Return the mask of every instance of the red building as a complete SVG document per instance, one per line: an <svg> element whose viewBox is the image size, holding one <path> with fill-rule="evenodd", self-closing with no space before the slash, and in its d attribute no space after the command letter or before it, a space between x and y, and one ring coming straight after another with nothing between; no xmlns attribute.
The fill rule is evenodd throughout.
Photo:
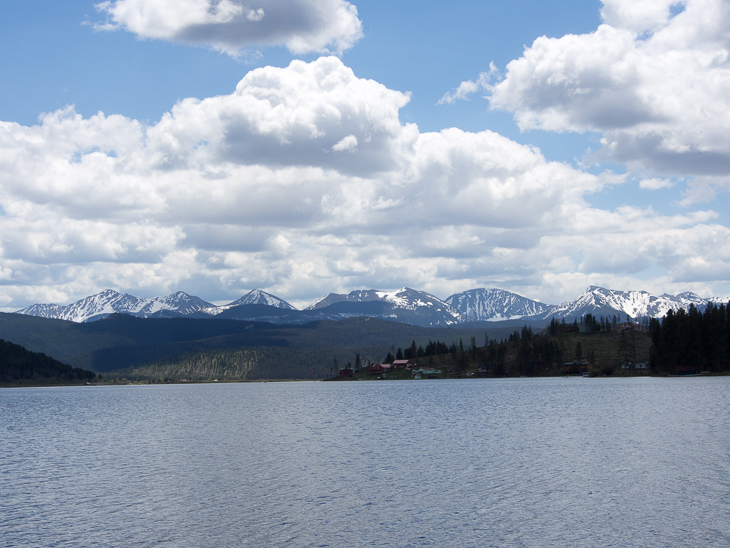
<svg viewBox="0 0 730 548"><path fill-rule="evenodd" d="M370 376L382 374L384 371L384 369L381 364L375 364L368 366L367 371Z"/></svg>

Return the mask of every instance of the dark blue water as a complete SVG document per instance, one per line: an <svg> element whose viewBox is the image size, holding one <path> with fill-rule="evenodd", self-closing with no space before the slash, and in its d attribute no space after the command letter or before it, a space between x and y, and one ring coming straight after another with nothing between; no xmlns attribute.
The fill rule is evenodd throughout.
<svg viewBox="0 0 730 548"><path fill-rule="evenodd" d="M172 546L179 547L266 546L302 546L713 547L730 547L730 378L646 379L559 379L195 385L13 389L0 389L0 546Z"/></svg>

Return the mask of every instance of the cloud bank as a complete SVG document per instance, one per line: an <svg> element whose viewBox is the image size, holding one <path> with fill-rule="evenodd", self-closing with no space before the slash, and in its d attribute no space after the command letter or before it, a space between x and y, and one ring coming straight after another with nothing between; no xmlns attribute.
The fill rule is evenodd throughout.
<svg viewBox="0 0 730 548"><path fill-rule="evenodd" d="M315 53L340 53L354 45L362 36L362 25L355 6L344 0L256 0L255 4L243 0L115 0L96 4L97 9L108 17L107 23L95 25L98 30L124 29L144 39L158 39L209 47L237 57L243 48L284 45L294 54Z"/></svg>
<svg viewBox="0 0 730 548"><path fill-rule="evenodd" d="M539 37L526 49L522 57L509 63L503 80L491 85L483 79L464 83L455 91L444 98L462 98L480 89L488 91L491 108L511 111L521 130L538 129L557 132L599 132L603 137L598 158L622 163L640 172L672 177L697 177L690 187L687 203L705 200L715 195L710 189L730 187L730 97L730 4L725 0L644 0L603 0L603 24L590 34L564 36L560 38Z"/></svg>
<svg viewBox="0 0 730 548"><path fill-rule="evenodd" d="M563 163L547 161L540 152L489 131L470 133L455 128L423 134L416 125L401 122L399 112L410 96L357 76L336 57L324 57L310 63L295 61L285 68L264 67L249 72L230 95L180 101L155 124L147 125L124 116L99 114L85 119L69 107L44 115L35 126L0 121L0 303L7 310L38 302L68 302L110 286L146 296L182 289L211 300L231 299L256 286L303 305L328 292L365 287L419 287L443 296L475 286L500 286L553 303L575 295L590 283L667 291L693 289L705 295L730 278L730 230L715 223L711 210L664 217L649 209L626 207L611 211L592 208L584 198L608 185L621 184L625 178L613 174L591 175Z"/></svg>

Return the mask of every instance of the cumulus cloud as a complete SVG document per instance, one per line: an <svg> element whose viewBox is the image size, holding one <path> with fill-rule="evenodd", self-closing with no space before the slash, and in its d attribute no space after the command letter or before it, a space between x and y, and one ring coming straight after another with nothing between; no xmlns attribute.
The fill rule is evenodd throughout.
<svg viewBox="0 0 730 548"><path fill-rule="evenodd" d="M504 80L492 85L490 99L492 108L512 111L521 130L540 129L551 131L598 132L603 135L599 157L627 164L632 168L667 176L727 176L730 172L730 59L730 4L725 0L603 0L602 16L605 23L589 34L536 39L520 58L508 63Z"/></svg>
<svg viewBox="0 0 730 548"><path fill-rule="evenodd" d="M554 303L580 292L588 279L635 280L631 287L644 287L642 273L659 267L668 286L696 275L705 289L726 282L730 263L730 230L717 224L712 211L666 217L648 209L624 208L609 212L589 206L585 197L627 179L609 172L597 175L546 159L539 151L489 131L472 133L453 128L427 134L398 117L410 96L357 76L336 57L324 57L310 63L295 61L285 68L264 67L249 72L230 95L181 101L152 126L118 115L82 117L70 107L42 116L36 126L0 122L0 259L0 301L8 310L37 302L67 302L110 286L146 296L182 289L211 300L231 299L257 286L303 305L326 293L364 287L419 287L442 296L476 286L500 286Z"/></svg>
<svg viewBox="0 0 730 548"><path fill-rule="evenodd" d="M95 7L107 17L107 22L95 25L98 30L124 29L144 39L159 39L209 47L234 56L240 55L242 48L284 45L293 53L326 52L340 53L354 45L363 35L361 22L358 18L356 7L345 0L258 0L252 3L245 0L116 0L99 3Z"/></svg>

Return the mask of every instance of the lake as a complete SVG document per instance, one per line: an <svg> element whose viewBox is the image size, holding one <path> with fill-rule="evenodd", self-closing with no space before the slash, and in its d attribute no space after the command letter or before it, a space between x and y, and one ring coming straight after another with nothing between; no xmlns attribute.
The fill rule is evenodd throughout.
<svg viewBox="0 0 730 548"><path fill-rule="evenodd" d="M84 547L382 546L491 547L730 547L730 377L709 378L574 378L272 383L0 389L0 537L3 546Z"/></svg>

